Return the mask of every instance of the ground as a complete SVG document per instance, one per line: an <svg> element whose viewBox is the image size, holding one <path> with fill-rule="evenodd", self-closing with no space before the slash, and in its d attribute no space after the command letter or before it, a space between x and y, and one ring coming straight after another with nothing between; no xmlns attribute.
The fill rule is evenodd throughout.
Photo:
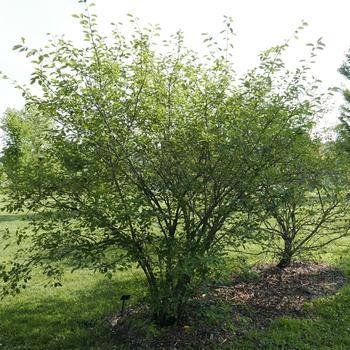
<svg viewBox="0 0 350 350"><path fill-rule="evenodd" d="M44 288L41 274L36 275L30 288L12 298L6 298L0 302L0 350L86 350L107 350L128 348L201 349L306 349L350 349L350 289L347 276L350 270L349 240L343 240L332 245L328 251L314 257L319 263L312 262L295 264L283 272L262 264L237 274L233 273L223 282L216 282L204 287L192 301L187 313L187 323L178 327L159 329L147 320L147 308L144 303L145 281L139 271L117 272L110 281L101 275L86 271L65 275L62 288ZM14 228L25 224L24 217L0 214L0 227ZM121 294L130 294L131 298L127 305L127 317L119 318ZM1 252L1 260L7 259L12 249Z"/></svg>
<svg viewBox="0 0 350 350"><path fill-rule="evenodd" d="M191 301L187 317L187 323L183 326L174 327L154 333L150 337L150 327L151 318L146 307L139 306L129 309L127 314L123 316L119 314L113 315L110 319L111 326L115 341L131 349L143 349L147 348L158 349L211 348L233 346L238 338L241 343L253 331L261 331L269 327L273 320L286 316L296 319L312 319L312 315L304 305L318 298L324 298L335 294L347 283L347 279L341 271L326 264L310 262L306 263L298 262L283 270L276 268L272 265L265 265L255 266L249 274L232 275L232 279L228 283L219 285L215 284L209 285L205 288ZM143 324L138 323L138 328L133 326L138 315L138 320L144 320Z"/></svg>

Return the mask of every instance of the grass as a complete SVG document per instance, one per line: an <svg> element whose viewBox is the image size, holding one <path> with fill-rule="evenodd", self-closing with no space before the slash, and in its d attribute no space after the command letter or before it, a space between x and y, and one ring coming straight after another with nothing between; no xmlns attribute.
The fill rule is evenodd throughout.
<svg viewBox="0 0 350 350"><path fill-rule="evenodd" d="M35 287L29 289L24 293L12 298L2 301L0 308L0 349L108 349L113 348L105 343L108 338L108 329L106 329L104 320L107 315L118 311L120 307L119 296L126 291L132 292L134 300L140 297L140 289L133 276L126 274L119 276L118 281L107 280L102 277L84 271L76 275L67 275L64 282L64 288L55 289L51 288Z"/></svg>
<svg viewBox="0 0 350 350"><path fill-rule="evenodd" d="M338 293L335 296L318 300L308 306L311 317L307 319L295 319L281 318L273 321L267 330L263 332L253 332L243 341L236 343L234 348L241 349L282 349L315 350L326 349L343 350L350 349L350 287L345 287Z"/></svg>
<svg viewBox="0 0 350 350"><path fill-rule="evenodd" d="M84 270L75 273L67 272L63 278L63 288L44 288L41 277L36 275L32 284L22 293L13 297L9 297L0 301L0 350L25 350L91 349L115 349L114 345L108 343L109 330L106 326L105 318L120 310L120 295L125 294L132 294L131 302L135 303L143 297L145 292L143 277L137 271L119 272L118 278L109 280L100 274ZM24 217L12 215L0 215L0 227L7 227L12 230L19 226L25 225ZM2 261L7 259L12 250L4 250L1 256Z"/></svg>
<svg viewBox="0 0 350 350"><path fill-rule="evenodd" d="M120 272L110 280L101 275L84 270L79 272L65 274L62 288L43 288L40 275L36 277L30 287L20 294L0 301L0 350L17 350L102 349L119 349L118 345L111 341L110 330L105 319L120 310L120 294L131 294L130 304L142 300L145 294L145 283L141 274L137 271ZM266 330L251 332L245 337L235 339L233 343L226 345L227 349L350 349L350 287L345 287L334 296L319 300L307 306L312 317L305 319L292 319L284 318L276 319ZM345 239L332 245L327 253L322 253L319 259L340 266L345 272L350 273L350 239ZM0 215L0 227L13 229L25 224L25 217L12 215ZM6 250L1 256L1 260L6 260L12 250Z"/></svg>

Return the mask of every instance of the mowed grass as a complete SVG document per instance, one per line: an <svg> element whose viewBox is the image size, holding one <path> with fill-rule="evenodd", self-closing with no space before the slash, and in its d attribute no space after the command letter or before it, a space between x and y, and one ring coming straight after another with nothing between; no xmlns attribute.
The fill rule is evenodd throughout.
<svg viewBox="0 0 350 350"><path fill-rule="evenodd" d="M44 278L40 275L35 276L29 287L18 295L0 300L0 350L75 349L117 349L118 347L110 342L109 330L107 321L108 316L115 314L120 311L120 295L125 294L131 294L131 299L129 304L138 302L145 295L145 283L142 275L138 271L118 272L118 276L110 280L99 274L84 270L72 274L67 270L63 280L63 287L57 288L44 288ZM0 229L7 227L12 230L25 225L24 216L6 215L0 215ZM1 261L7 260L15 249L0 251L0 257Z"/></svg>
<svg viewBox="0 0 350 350"><path fill-rule="evenodd" d="M72 274L68 270L63 281L63 288L44 288L42 276L37 274L29 287L20 294L0 300L0 350L13 350L26 349L30 350L87 349L119 349L120 345L113 343L107 318L120 310L120 295L131 294L129 305L142 300L146 293L145 282L141 273L136 270L116 273L110 281L102 275L83 270ZM276 319L266 330L251 332L245 337L237 337L233 343L222 345L217 348L239 349L350 349L350 287L346 286L334 296L318 300L307 306L311 316L304 319L290 319L286 318ZM340 267L347 273L350 274L350 239L344 239L330 246L327 253L320 253L319 259ZM25 224L25 217L0 213L0 228L8 227L11 231ZM14 250L10 249L1 252L1 261L8 259Z"/></svg>

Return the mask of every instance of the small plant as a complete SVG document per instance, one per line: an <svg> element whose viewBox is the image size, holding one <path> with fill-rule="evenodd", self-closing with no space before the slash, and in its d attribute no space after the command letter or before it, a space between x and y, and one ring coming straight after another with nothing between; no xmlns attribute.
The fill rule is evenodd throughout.
<svg viewBox="0 0 350 350"><path fill-rule="evenodd" d="M294 147L289 147L289 155L286 159L285 165L271 169L262 176L259 190L256 195L256 212L251 216L256 219L255 236L256 241L260 243L262 250L278 259L277 266L281 268L288 267L294 258L302 256L310 258L312 253L326 248L328 244L348 235L350 230L350 222L348 215L350 208L350 202L347 192L348 182L346 165L334 153L332 149L321 145L320 141L301 131L296 137Z"/></svg>

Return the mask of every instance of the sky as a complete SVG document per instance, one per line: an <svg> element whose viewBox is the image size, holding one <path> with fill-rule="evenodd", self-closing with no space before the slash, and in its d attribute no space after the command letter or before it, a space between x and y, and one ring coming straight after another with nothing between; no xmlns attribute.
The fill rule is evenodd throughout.
<svg viewBox="0 0 350 350"><path fill-rule="evenodd" d="M201 33L208 32L215 35L221 30L224 15L231 16L233 20L233 28L236 35L234 45L234 59L236 71L242 74L257 63L259 52L282 42L291 36L303 19L310 25L301 33L299 41L290 48L288 60L292 64L306 56L306 43L313 42L322 37L326 47L319 56L312 72L318 78L322 80L325 87L342 86L347 83L337 71L344 59L344 55L350 47L350 0L342 0L201 0L95 0L94 12L98 15L101 32L108 35L109 23L121 21L126 22L128 12L140 18L141 23L159 23L165 36L174 33L180 29L184 31L187 45L197 50L201 50ZM83 11L83 5L76 0L0 0L0 71L21 83L28 83L32 67L29 60L17 52L12 51L12 47L20 42L21 37L25 37L27 45L37 48L44 46L48 38L45 33L64 34L78 44L82 41L79 23L70 15ZM8 108L22 108L23 100L19 92L7 80L0 80L0 116ZM333 109L327 114L322 126L330 126L335 124L339 115L339 107L342 102L340 95L333 98Z"/></svg>

